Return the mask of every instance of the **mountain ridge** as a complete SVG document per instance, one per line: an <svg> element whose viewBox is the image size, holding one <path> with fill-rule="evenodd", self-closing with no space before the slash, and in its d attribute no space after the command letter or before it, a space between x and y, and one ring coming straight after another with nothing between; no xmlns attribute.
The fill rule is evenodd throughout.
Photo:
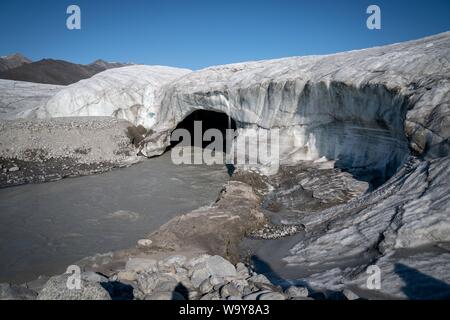
<svg viewBox="0 0 450 320"><path fill-rule="evenodd" d="M131 65L123 63L112 63L99 59L87 65L73 63L68 61L48 58L33 62L20 54L15 54L0 59L0 79L12 80L46 84L63 85L67 85L75 83L81 80L89 78L96 74L106 70Z"/></svg>

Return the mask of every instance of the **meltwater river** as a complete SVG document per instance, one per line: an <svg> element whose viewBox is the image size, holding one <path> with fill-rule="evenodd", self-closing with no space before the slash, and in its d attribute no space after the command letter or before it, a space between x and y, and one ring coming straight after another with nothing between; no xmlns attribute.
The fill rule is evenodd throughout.
<svg viewBox="0 0 450 320"><path fill-rule="evenodd" d="M135 245L136 241L162 225L175 216L214 202L222 186L228 179L226 169L222 166L190 165L173 165L169 152L159 157L150 159L128 168L118 169L104 174L65 179L55 182L36 184L0 189L0 282L22 283L36 278L40 275L51 275L64 272L67 266L82 258L93 254L128 248Z"/></svg>

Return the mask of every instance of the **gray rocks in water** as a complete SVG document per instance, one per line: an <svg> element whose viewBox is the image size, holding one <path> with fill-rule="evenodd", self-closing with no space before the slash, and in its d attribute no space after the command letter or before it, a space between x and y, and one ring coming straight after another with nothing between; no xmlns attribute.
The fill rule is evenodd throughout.
<svg viewBox="0 0 450 320"><path fill-rule="evenodd" d="M67 284L69 279L70 274L62 274L64 275L55 276L50 278L37 297L38 300L111 300L111 297L108 291L103 284L96 281L100 279L91 275L85 276L81 275L81 284L80 289L69 289Z"/></svg>
<svg viewBox="0 0 450 320"><path fill-rule="evenodd" d="M304 226L300 225L279 225L266 224L262 228L255 231L248 235L250 238L259 239L263 239L268 240L277 239L288 236L294 235L304 230Z"/></svg>
<svg viewBox="0 0 450 320"><path fill-rule="evenodd" d="M0 284L0 300L32 300L36 299L38 293L26 287L22 286L8 284L2 283L4 284Z"/></svg>

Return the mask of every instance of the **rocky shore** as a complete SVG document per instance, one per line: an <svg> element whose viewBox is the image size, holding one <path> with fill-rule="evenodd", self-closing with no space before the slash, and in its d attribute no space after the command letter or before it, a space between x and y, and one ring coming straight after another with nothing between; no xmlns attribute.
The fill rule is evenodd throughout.
<svg viewBox="0 0 450 320"><path fill-rule="evenodd" d="M101 274L87 271L80 274L81 284L80 289L69 289L67 284L71 281L72 275L67 273L49 278L42 278L21 286L4 284L0 285L0 299L73 300L217 300L308 300L325 298L325 295L310 292L307 287L297 286L282 287L274 284L265 276L254 272L252 268L242 263L234 264L220 256L216 255L201 254L192 256L177 254L168 256L159 260L148 258L131 258L127 261L125 266L114 275L107 277Z"/></svg>
<svg viewBox="0 0 450 320"><path fill-rule="evenodd" d="M253 186L237 180L252 173L238 173L236 177L225 185L218 199L214 204L174 218L144 239L139 240L135 248L88 257L75 263L81 270L81 289L68 289L67 284L71 274L64 274L51 277L43 277L22 285L1 284L0 299L46 299L119 300L128 299L151 300L303 300L334 298L344 299L357 297L343 290L338 292L316 291L305 285L287 281L283 283L276 282L257 272L249 256L243 256L238 246L245 237L280 238L303 230L302 226L276 225L269 221L261 210L265 192L255 192L258 176L252 176Z"/></svg>
<svg viewBox="0 0 450 320"><path fill-rule="evenodd" d="M115 168L127 166L140 161L127 129L134 126L127 121L104 117L78 117L73 118L57 118L46 120L0 120L0 134L2 138L0 142L0 187L4 187L29 183L53 181L66 177L85 175L104 172Z"/></svg>

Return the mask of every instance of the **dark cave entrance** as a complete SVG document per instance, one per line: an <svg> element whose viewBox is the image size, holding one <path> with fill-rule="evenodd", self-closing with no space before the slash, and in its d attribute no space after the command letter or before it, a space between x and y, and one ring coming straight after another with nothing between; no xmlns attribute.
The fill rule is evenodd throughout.
<svg viewBox="0 0 450 320"><path fill-rule="evenodd" d="M194 144L194 131L195 121L201 121L201 136L203 137L205 132L209 129L218 129L222 133L223 139L223 151L227 150L226 149L226 143L227 139L226 130L229 128L235 130L237 128L235 120L230 117L226 114L222 112L209 111L205 110L196 110L189 115L182 121L178 124L174 131L178 129L186 129L190 133L191 139L190 145L193 146ZM212 141L202 141L202 148L205 148L209 145L214 142L214 138ZM171 144L169 148L172 148L182 141L171 141Z"/></svg>

